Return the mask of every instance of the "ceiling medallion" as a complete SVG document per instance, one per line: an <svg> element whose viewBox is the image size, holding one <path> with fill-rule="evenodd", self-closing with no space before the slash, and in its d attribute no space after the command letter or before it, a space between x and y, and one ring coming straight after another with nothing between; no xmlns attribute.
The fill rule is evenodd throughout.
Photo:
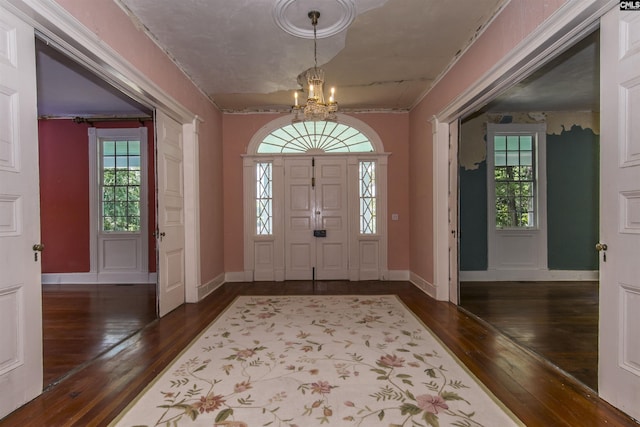
<svg viewBox="0 0 640 427"><path fill-rule="evenodd" d="M278 26L287 33L300 38L312 39L315 38L326 38L337 34L345 30L353 21L356 15L356 10L354 0L277 0L273 10L273 16ZM323 27L310 29L303 15L309 11L317 11L323 15Z"/></svg>
<svg viewBox="0 0 640 427"><path fill-rule="evenodd" d="M298 91L294 92L295 102L293 109L295 115L293 121L297 122L305 120L310 121L318 121L322 120L331 121L337 121L336 113L338 109L338 105L335 99L335 88L331 88L329 103L325 102L324 93L324 70L317 65L317 46L316 29L320 15L319 11L313 10L307 13L312 24L314 37L314 67L306 71L306 77L308 84L308 95L306 105L300 105L298 101ZM300 111L302 111L302 117L300 117Z"/></svg>

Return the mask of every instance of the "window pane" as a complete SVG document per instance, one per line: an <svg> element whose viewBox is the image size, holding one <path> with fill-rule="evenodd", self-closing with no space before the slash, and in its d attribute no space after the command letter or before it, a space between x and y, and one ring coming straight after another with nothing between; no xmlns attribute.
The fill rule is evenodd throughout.
<svg viewBox="0 0 640 427"><path fill-rule="evenodd" d="M284 126L275 130L265 137L257 149L257 153L303 153L309 150L331 152L375 152L373 145L367 137L356 129L343 124L324 121L314 122L303 121Z"/></svg>
<svg viewBox="0 0 640 427"><path fill-rule="evenodd" d="M115 166L115 157L113 156L104 156L103 161L103 167L106 168L114 168Z"/></svg>
<svg viewBox="0 0 640 427"><path fill-rule="evenodd" d="M532 140L533 140L531 135L524 135L520 137L520 150L525 151L531 151L532 149Z"/></svg>
<svg viewBox="0 0 640 427"><path fill-rule="evenodd" d="M519 136L514 135L511 135L507 136L507 150L510 151L518 151L519 149Z"/></svg>
<svg viewBox="0 0 640 427"><path fill-rule="evenodd" d="M129 155L134 155L138 156L141 154L140 151L140 141L129 141L129 149L128 151Z"/></svg>
<svg viewBox="0 0 640 427"><path fill-rule="evenodd" d="M494 139L494 147L495 151L506 151L506 136L495 136Z"/></svg>
<svg viewBox="0 0 640 427"><path fill-rule="evenodd" d="M507 166L515 166L519 165L519 152L515 151L517 152L507 152Z"/></svg>
<svg viewBox="0 0 640 427"><path fill-rule="evenodd" d="M141 165L141 160L140 156L129 156L129 168L132 169L139 169Z"/></svg>
<svg viewBox="0 0 640 427"><path fill-rule="evenodd" d="M115 141L104 141L103 144L103 154L106 156L111 156L115 155Z"/></svg>
<svg viewBox="0 0 640 427"><path fill-rule="evenodd" d="M533 164L533 160L532 153L531 151L521 151L520 160L521 165L526 165L530 166Z"/></svg>
<svg viewBox="0 0 640 427"><path fill-rule="evenodd" d="M128 153L128 146L127 141L116 141L116 155L121 156L126 156Z"/></svg>
<svg viewBox="0 0 640 427"><path fill-rule="evenodd" d="M495 165L498 166L506 166L506 153L503 151L499 152L496 152L495 155Z"/></svg>

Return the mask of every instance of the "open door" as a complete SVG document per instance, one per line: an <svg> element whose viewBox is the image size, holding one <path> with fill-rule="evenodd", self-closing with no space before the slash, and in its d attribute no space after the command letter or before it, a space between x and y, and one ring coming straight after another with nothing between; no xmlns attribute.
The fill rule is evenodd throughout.
<svg viewBox="0 0 640 427"><path fill-rule="evenodd" d="M156 111L156 122L157 201L158 205L157 214L157 226L156 235L159 261L158 266L158 315L162 317L185 302L185 223L184 200L184 179L183 140L182 125L160 111Z"/></svg>
<svg viewBox="0 0 640 427"><path fill-rule="evenodd" d="M0 419L4 416L41 393L43 377L42 364L42 328L40 238L37 117L34 29L0 7L0 397Z"/></svg>
<svg viewBox="0 0 640 427"><path fill-rule="evenodd" d="M640 336L637 329L640 319L640 263L637 258L640 253L640 123L637 118L640 108L640 12L621 12L617 7L602 17L601 26L601 212L600 242L597 247L600 252L599 392L601 397L635 418L640 420Z"/></svg>

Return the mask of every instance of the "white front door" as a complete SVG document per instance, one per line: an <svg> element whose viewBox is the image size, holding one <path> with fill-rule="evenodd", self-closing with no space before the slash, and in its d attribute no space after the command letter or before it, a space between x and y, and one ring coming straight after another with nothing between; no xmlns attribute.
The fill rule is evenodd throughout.
<svg viewBox="0 0 640 427"><path fill-rule="evenodd" d="M163 316L184 303L185 299L185 227L183 142L182 125L158 110L156 116L157 160L157 195L158 199L157 222L158 272L158 294L159 316Z"/></svg>
<svg viewBox="0 0 640 427"><path fill-rule="evenodd" d="M600 231L602 248L600 261L599 394L606 400L635 418L640 419L640 333L638 327L640 320L640 122L637 117L640 112L640 12L620 12L617 7L601 18L601 224Z"/></svg>
<svg viewBox="0 0 640 427"><path fill-rule="evenodd" d="M291 158L285 160L285 225L284 229L285 239L285 280L312 280L315 270L315 278L321 280L348 280L348 244L349 240L347 198L347 175L346 159L331 157L317 158ZM313 236L315 230L325 230L325 237Z"/></svg>
<svg viewBox="0 0 640 427"><path fill-rule="evenodd" d="M39 253L34 250L34 245L40 243L37 116L34 29L0 7L0 397L0 418L42 393L42 342L41 267Z"/></svg>

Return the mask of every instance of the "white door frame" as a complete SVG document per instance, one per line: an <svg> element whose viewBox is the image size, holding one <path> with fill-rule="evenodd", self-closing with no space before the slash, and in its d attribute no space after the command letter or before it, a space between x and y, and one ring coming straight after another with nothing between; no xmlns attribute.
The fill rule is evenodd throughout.
<svg viewBox="0 0 640 427"><path fill-rule="evenodd" d="M471 86L431 119L433 133L434 209L434 282L428 291L435 299L456 302L449 288L449 266L448 247L451 233L448 212L450 208L448 200L450 167L459 167L457 159L449 159L449 124L463 116L476 110L538 68L587 35L598 27L600 17L613 7L617 6L619 2L615 0L587 0L583 1L569 1L528 36L522 42ZM450 279L457 281L457 277Z"/></svg>
<svg viewBox="0 0 640 427"><path fill-rule="evenodd" d="M148 143L148 135L146 126L136 128L88 128L89 146L89 162L90 244L90 268L89 277L94 277L93 282L102 283L155 283L155 274L151 276L148 271L148 262L149 258L148 249L148 206L149 202L148 191ZM135 267L126 269L121 268L111 269L105 269L103 256L105 235L101 233L100 208L101 195L99 193L101 173L100 169L99 150L101 139L108 138L139 138L141 142L141 205L140 209L141 219L140 230L137 236L132 236L128 233L113 233L113 239L131 241L133 238L136 242Z"/></svg>

